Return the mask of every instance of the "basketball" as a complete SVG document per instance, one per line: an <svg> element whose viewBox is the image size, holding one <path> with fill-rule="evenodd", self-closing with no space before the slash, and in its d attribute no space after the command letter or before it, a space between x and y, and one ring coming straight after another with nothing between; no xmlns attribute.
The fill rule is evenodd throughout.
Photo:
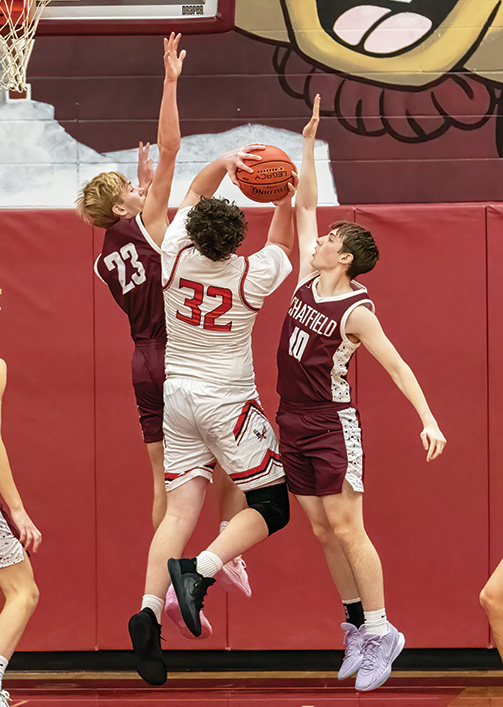
<svg viewBox="0 0 503 707"><path fill-rule="evenodd" d="M293 182L292 172L297 169L285 152L277 147L270 145L266 145L264 150L259 150L255 153L263 158L259 161L243 159L245 163L253 169L252 173L240 169L236 169L236 175L241 191L249 198L257 202L263 203L281 200L288 192L288 184Z"/></svg>

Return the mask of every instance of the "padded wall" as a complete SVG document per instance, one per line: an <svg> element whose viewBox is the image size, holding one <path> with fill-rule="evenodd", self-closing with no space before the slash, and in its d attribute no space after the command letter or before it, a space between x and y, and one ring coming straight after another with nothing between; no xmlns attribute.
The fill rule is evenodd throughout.
<svg viewBox="0 0 503 707"><path fill-rule="evenodd" d="M503 476L501 472L503 465L503 437L501 433L503 426L503 314L501 304L503 300L503 279L501 275L501 265L503 258L503 242L502 233L503 207L499 205L489 205L487 212L488 287L488 316L489 326L488 330L489 402L489 452L490 474L489 497L490 519L490 571L492 572L503 556Z"/></svg>
<svg viewBox="0 0 503 707"><path fill-rule="evenodd" d="M96 646L96 574L94 404L93 296L92 247L89 229L70 212L4 212L0 214L1 341L0 355L8 364L8 384L4 399L2 431L14 473L27 510L44 535L43 543L32 560L41 594L40 604L24 636L21 648L32 650L89 650Z"/></svg>
<svg viewBox="0 0 503 707"><path fill-rule="evenodd" d="M385 329L417 374L449 443L443 459L427 466L419 440L420 422L379 365L364 351L357 355L357 389L367 454L366 522L384 562L389 616L407 633L407 647L487 646L490 633L476 598L488 574L489 535L503 531L496 504L489 525L488 484L501 505L503 489L498 478L500 405L498 383L503 341L499 324L500 281L497 264L503 209L481 205L326 208L318 213L321 232L335 219L354 219L372 228L382 250L377 270L361 279L368 286ZM1 355L10 366L3 429L12 465L28 508L44 533L44 544L33 562L43 596L20 647L27 650L129 649L126 623L140 601L150 534L151 470L140 434L130 379L131 345L127 321L91 268L103 235L80 223L71 212L0 212ZM340 647L341 610L320 550L295 502L290 527L246 554L254 594L251 600L226 594L217 586L209 591L205 611L214 625L214 637L204 642L183 639L165 622L166 648L317 649ZM255 364L260 397L270 417L275 411L276 348L280 327L295 281L293 274L258 315L254 340ZM207 507L188 551L197 553L218 530L218 515L210 488ZM249 235L243 252L251 252L263 245L271 210L249 209ZM486 211L489 242L489 373L492 384L487 415ZM64 612L65 621L54 629L54 607ZM491 443L491 477L488 466L488 429ZM493 565L502 549L493 543Z"/></svg>
<svg viewBox="0 0 503 707"><path fill-rule="evenodd" d="M488 532L487 375L487 348L485 207L478 205L432 205L427 211L417 207L357 207L356 221L371 228L381 249L381 261L373 272L363 278L376 302L377 312L388 335L416 374L448 443L443 456L427 465L419 436L422 428L418 417L381 367L364 351L359 354L358 395L367 453L367 482L366 513L368 529L380 552L385 571L388 614L406 633L408 646L457 647L486 645L488 636L477 596L487 577Z"/></svg>

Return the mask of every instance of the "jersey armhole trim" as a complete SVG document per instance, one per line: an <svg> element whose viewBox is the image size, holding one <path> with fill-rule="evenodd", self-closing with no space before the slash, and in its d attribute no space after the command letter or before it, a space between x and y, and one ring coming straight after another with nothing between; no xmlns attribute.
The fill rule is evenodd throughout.
<svg viewBox="0 0 503 707"><path fill-rule="evenodd" d="M169 288L173 281L178 264L181 256L184 251L192 247L192 244L184 247L177 253L175 260L172 266L171 271L167 280L166 284L161 287L163 291Z"/></svg>
<svg viewBox="0 0 503 707"><path fill-rule="evenodd" d="M102 278L98 270L98 263L99 259L103 256L102 255L101 253L96 259L94 265L94 271L98 278L105 284L106 284L105 280Z"/></svg>
<svg viewBox="0 0 503 707"><path fill-rule="evenodd" d="M141 213L134 218L142 234L147 242L152 248L154 250L160 255L161 253L161 249L155 242L151 237L148 232L144 225L141 217Z"/></svg>
<svg viewBox="0 0 503 707"><path fill-rule="evenodd" d="M244 293L244 288L245 280L249 270L249 261L247 257L244 257L245 267L243 273L241 277L239 288L241 298L243 303L246 307L252 311L256 312L260 311L260 307L255 307L250 304L247 300Z"/></svg>
<svg viewBox="0 0 503 707"><path fill-rule="evenodd" d="M354 346L359 346L360 344L356 344L349 339L346 334L345 331L347 320L352 311L359 306L365 306L375 313L375 306L371 299L363 299L356 302L349 307L345 312L341 320L340 325L340 330L341 336L343 341Z"/></svg>
<svg viewBox="0 0 503 707"><path fill-rule="evenodd" d="M315 278L319 276L319 270L315 270L301 280L299 280L294 291L297 292L300 287L315 279Z"/></svg>

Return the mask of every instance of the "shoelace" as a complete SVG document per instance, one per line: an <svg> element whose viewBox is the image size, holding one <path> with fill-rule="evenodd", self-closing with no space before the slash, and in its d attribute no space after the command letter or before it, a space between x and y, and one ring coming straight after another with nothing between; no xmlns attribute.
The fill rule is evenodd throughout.
<svg viewBox="0 0 503 707"><path fill-rule="evenodd" d="M3 690L5 691L0 691L0 697L4 698L5 700L5 704L7 704L7 702L11 702L10 695L7 691Z"/></svg>
<svg viewBox="0 0 503 707"><path fill-rule="evenodd" d="M362 664L360 670L372 670L375 664L376 656L382 637L378 635L373 635L364 641L362 648L363 657Z"/></svg>
<svg viewBox="0 0 503 707"><path fill-rule="evenodd" d="M344 640L344 644L346 647L345 653L347 658L351 656L355 653L360 651L357 646L358 631L351 631L349 629L345 631Z"/></svg>

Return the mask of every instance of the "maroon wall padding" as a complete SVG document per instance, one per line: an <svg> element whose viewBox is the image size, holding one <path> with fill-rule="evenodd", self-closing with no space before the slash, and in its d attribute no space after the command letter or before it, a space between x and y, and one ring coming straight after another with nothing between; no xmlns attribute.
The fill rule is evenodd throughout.
<svg viewBox="0 0 503 707"><path fill-rule="evenodd" d="M413 410L383 370L366 351L361 353L358 368L358 391L367 455L367 479L366 514L368 531L379 549L384 567L388 614L405 631L408 647L455 647L487 645L487 629L478 602L478 593L487 575L488 513L487 395L485 207L481 205L434 205L425 210L420 207L357 207L355 220L371 228L381 249L381 261L372 273L361 279L368 285L384 329L413 370L448 441L444 456L428 465L420 441L421 424Z"/></svg>
<svg viewBox="0 0 503 707"><path fill-rule="evenodd" d="M489 573L489 540L493 567L501 554L503 484L498 476L503 445L499 437L501 408L499 379L503 349L500 320L501 280L498 268L503 207L480 205L320 208L320 233L335 219L356 220L371 227L381 248L381 260L374 272L360 279L368 286L384 328L417 375L449 443L443 458L427 466L419 439L420 421L384 371L365 350L358 355L357 383L367 457L365 506L368 530L381 555L385 572L388 615L406 634L408 647L472 647L489 645L488 624L478 605L478 593ZM15 475L29 511L44 533L44 543L33 563L43 598L20 646L24 650L128 649L127 620L140 604L151 532L151 470L141 438L130 378L131 345L127 320L93 272L93 261L101 248L102 233L82 224L70 211L0 211L1 355L9 365L9 384L4 403L3 431ZM294 499L290 526L246 554L254 596L248 600L214 587L209 591L204 611L215 627L213 638L203 641L181 639L167 620L164 625L167 648L324 649L341 647L341 610L319 547ZM260 396L267 413L273 418L277 402L275 353L281 325L296 280L293 274L258 315L254 339L255 365ZM187 554L200 551L216 535L219 520L213 487L208 488L208 503ZM272 209L248 209L249 235L242 252L251 253L264 243ZM489 262L489 420L488 416L486 266ZM491 526L488 509L489 479L492 496ZM490 476L488 461L488 430L491 454Z"/></svg>
<svg viewBox="0 0 503 707"><path fill-rule="evenodd" d="M503 290L502 264L503 260L503 205L489 205L487 212L488 296L488 355L489 378L488 386L489 396L489 491L490 537L489 548L490 552L489 571L493 571L503 557L503 434L503 312L502 308Z"/></svg>
<svg viewBox="0 0 503 707"><path fill-rule="evenodd" d="M94 413L93 299L92 244L89 230L70 211L0 211L0 236L1 338L0 355L8 363L8 384L3 407L3 434L13 470L27 510L44 535L41 549L32 558L37 582L41 591L40 603L20 645L24 650L90 650L96 646L96 571Z"/></svg>

